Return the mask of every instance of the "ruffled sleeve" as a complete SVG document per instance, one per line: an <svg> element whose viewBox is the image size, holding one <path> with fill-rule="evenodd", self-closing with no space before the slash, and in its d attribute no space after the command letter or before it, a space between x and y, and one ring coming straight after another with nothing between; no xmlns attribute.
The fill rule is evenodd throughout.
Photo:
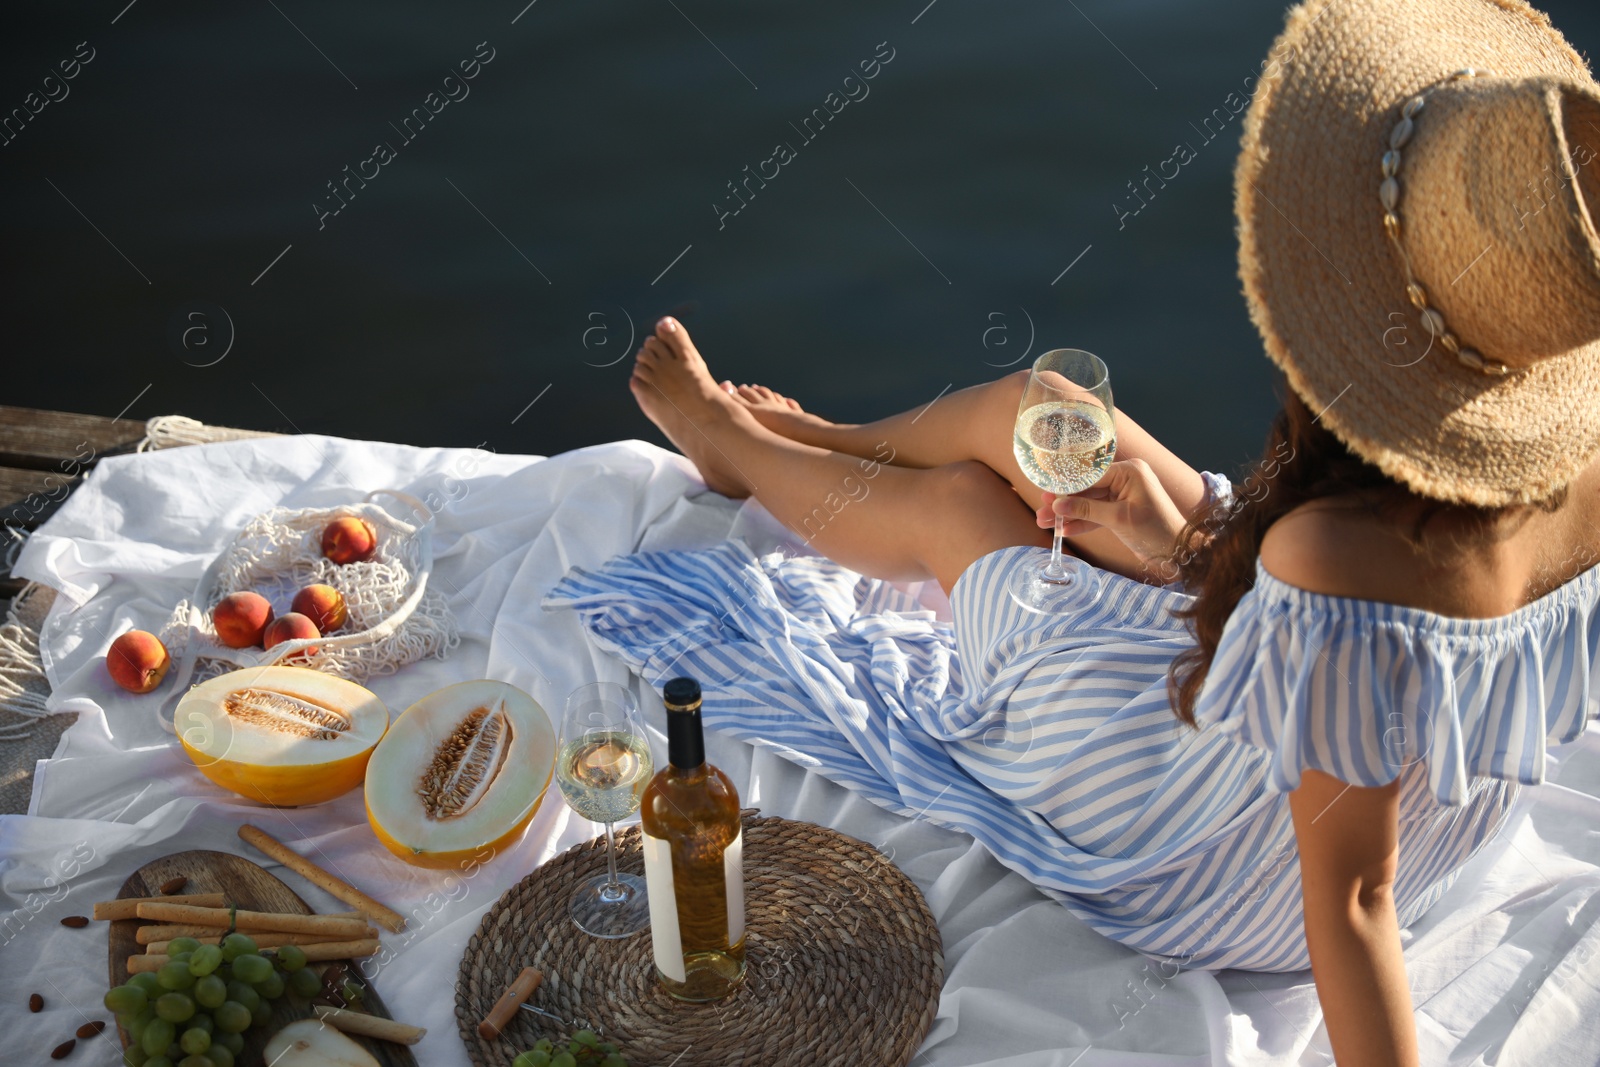
<svg viewBox="0 0 1600 1067"><path fill-rule="evenodd" d="M1455 806L1466 803L1470 779L1483 776L1533 785L1544 780L1546 745L1573 740L1595 710L1589 682L1600 630L1593 624L1600 568L1593 568L1512 614L1488 619L1452 618L1398 605L1311 593L1273 578L1258 562L1256 586L1242 598L1225 628L1196 707L1196 720L1270 754L1270 785L1283 792L1297 788L1303 769L1312 768L1357 786L1384 786L1414 764L1424 764L1431 792L1439 803Z"/></svg>

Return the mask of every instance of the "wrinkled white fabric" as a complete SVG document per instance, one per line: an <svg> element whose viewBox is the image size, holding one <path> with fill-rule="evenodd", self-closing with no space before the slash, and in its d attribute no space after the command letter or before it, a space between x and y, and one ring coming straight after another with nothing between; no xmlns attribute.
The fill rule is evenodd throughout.
<svg viewBox="0 0 1600 1067"><path fill-rule="evenodd" d="M486 908L537 863L597 832L550 794L519 845L466 881L402 864L373 840L357 792L312 809L267 810L221 792L197 774L143 701L111 687L99 660L121 629L157 625L244 521L269 507L344 504L375 488L399 488L438 505L435 575L461 625L463 644L447 661L424 660L371 685L396 713L436 687L470 677L497 677L525 688L558 717L565 694L588 680L628 680L620 666L590 649L572 612L543 612L537 605L571 565L593 567L620 551L708 546L732 531L769 544L773 533L759 510L706 493L682 459L633 441L542 459L298 437L188 448L106 460L28 546L18 572L64 590L43 637L57 707L81 712L53 759L40 764L30 816L0 817L0 1017L10 1058L41 1058L86 1020L107 1017L99 1002L106 986L105 926L67 930L57 921L114 895L127 874L149 859L188 848L219 848L263 862L319 910L344 910L335 900L242 845L234 829L251 820L413 918L407 932L383 937L392 954L375 981L396 1016L429 1028L417 1058L432 1067L467 1064L454 1022L454 985L461 953ZM709 738L709 754L763 812L829 825L884 848L925 893L944 937L947 983L918 1067L1070 1067L1330 1062L1311 976L1190 971L1169 979L1138 955L1099 936L984 852L969 836L886 812L811 772L723 736ZM1554 751L1546 785L1526 789L1506 828L1405 940L1425 1064L1593 1065L1600 1057L1600 833L1600 731L1593 723L1575 743ZM81 1042L74 1063L116 1064L114 1037ZM46 1010L30 1015L24 1002L33 991L46 997ZM658 723L660 701L633 683Z"/></svg>

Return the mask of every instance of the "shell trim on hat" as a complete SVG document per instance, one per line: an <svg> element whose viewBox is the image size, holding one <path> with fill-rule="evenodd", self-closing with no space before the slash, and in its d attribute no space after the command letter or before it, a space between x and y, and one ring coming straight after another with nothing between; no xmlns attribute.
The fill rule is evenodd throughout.
<svg viewBox="0 0 1600 1067"><path fill-rule="evenodd" d="M1544 115L1542 128L1519 124L1552 85L1580 98L1585 116L1600 105L1600 91L1580 57L1540 13L1517 0L1439 0L1399 6L1384 0L1312 0L1293 9L1270 53L1275 76L1262 78L1245 120L1235 182L1241 280L1252 320L1289 385L1351 451L1424 497L1483 506L1544 502L1600 454L1600 330L1590 331L1590 303L1600 306L1600 269L1588 267L1580 228L1599 207L1592 172L1583 191L1572 179L1535 222L1544 229L1483 256L1510 200L1497 192L1499 150L1491 139L1475 157L1463 157L1480 187L1466 190L1456 158L1427 155L1436 143L1455 150L1479 124L1524 150L1503 155L1532 167L1565 146L1559 112ZM1373 197L1383 156L1409 100L1466 67L1493 71L1489 105L1509 98L1505 112L1472 110L1481 98L1450 90L1449 107L1420 126L1406 153L1405 252L1428 270L1409 279ZM1476 347L1514 370L1505 376L1468 373L1442 340L1444 317L1435 301L1447 301L1451 325L1474 340L1478 323L1516 342L1504 353L1485 336ZM1518 273L1525 261L1561 257L1554 285ZM1518 321L1556 325L1523 342L1514 331ZM1416 166L1423 181L1413 197L1409 184ZM1578 139L1600 142L1585 124Z"/></svg>

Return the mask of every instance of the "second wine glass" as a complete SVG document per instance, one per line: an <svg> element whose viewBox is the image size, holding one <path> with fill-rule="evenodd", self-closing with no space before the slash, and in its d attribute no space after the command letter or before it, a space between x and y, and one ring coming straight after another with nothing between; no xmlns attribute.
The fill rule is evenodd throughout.
<svg viewBox="0 0 1600 1067"><path fill-rule="evenodd" d="M626 687L611 683L593 683L579 688L567 699L555 776L568 805L582 817L605 825L608 872L584 882L571 899L570 910L575 924L585 932L600 938L624 938L648 928L649 916L646 882L640 875L618 873L613 824L635 813L654 770L648 739L635 698Z"/></svg>
<svg viewBox="0 0 1600 1067"><path fill-rule="evenodd" d="M1034 363L1020 403L1014 431L1014 454L1025 476L1039 488L1059 496L1082 492L1098 482L1115 457L1116 441L1113 404L1107 366L1096 356L1081 349L1057 349L1042 354ZM1019 567L1010 580L1010 594L1023 608L1047 615L1080 609L1098 599L1099 580L1092 567L1063 552L1063 517L1057 514L1051 554L1046 562Z"/></svg>

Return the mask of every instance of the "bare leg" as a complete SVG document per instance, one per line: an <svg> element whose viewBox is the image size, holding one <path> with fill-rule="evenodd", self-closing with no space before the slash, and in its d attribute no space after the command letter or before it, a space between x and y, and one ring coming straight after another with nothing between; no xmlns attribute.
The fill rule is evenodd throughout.
<svg viewBox="0 0 1600 1067"><path fill-rule="evenodd" d="M805 411L793 400L759 386L734 387L762 424L793 440L864 457L874 456L885 441L894 450L896 466L929 467L976 458L1006 477L1029 503L1037 507L1041 491L1023 476L1012 451L1011 432L1028 374L1024 371L945 395L927 406L866 424L833 423ZM1200 475L1118 408L1115 413L1118 459L1145 459L1181 511L1188 516L1202 503L1205 491Z"/></svg>
<svg viewBox="0 0 1600 1067"><path fill-rule="evenodd" d="M682 326L665 318L639 354L630 387L643 410L699 469L710 487L731 496L754 495L772 514L830 558L870 576L888 579L937 579L948 592L968 565L987 553L1009 546L1047 544L1047 536L1005 479L973 460L923 469L891 466L790 440L767 429L716 384Z"/></svg>
<svg viewBox="0 0 1600 1067"><path fill-rule="evenodd" d="M1004 477L1031 507L1038 508L1042 492L1025 477L1013 454L1011 432L1029 372L1020 371L997 380L947 394L930 405L868 424L835 424L798 409L797 403L761 387L736 386L734 393L764 425L793 440L853 455L883 459L892 453L895 465L927 468L976 458ZM1145 459L1184 516L1193 516L1204 501L1205 486L1197 471L1190 467L1119 409L1116 413L1117 459ZM1141 562L1111 532L1099 530L1067 540L1074 552L1098 565L1136 578L1147 574Z"/></svg>

